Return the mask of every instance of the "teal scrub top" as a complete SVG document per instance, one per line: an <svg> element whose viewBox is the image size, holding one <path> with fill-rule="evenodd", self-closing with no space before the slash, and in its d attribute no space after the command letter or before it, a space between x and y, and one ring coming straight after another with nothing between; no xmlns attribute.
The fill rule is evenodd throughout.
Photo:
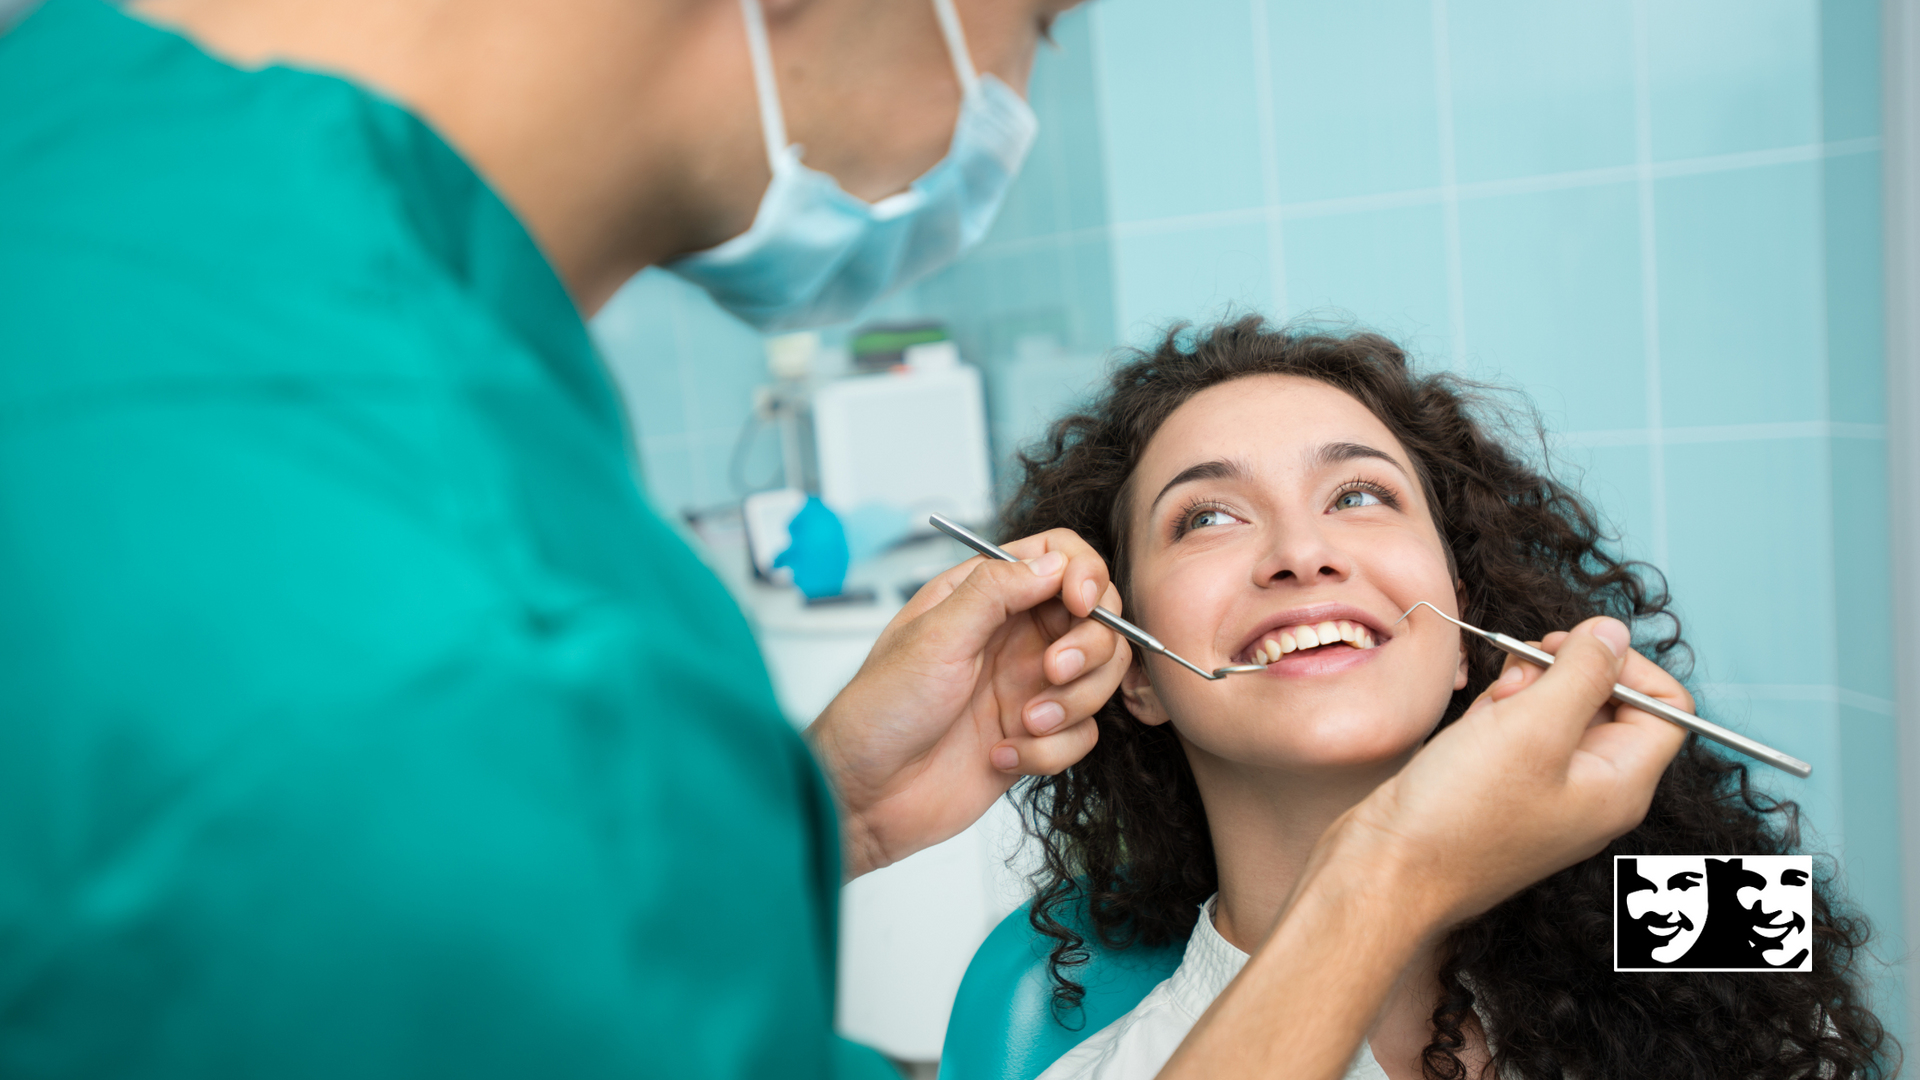
<svg viewBox="0 0 1920 1080"><path fill-rule="evenodd" d="M831 1035L838 856L833 806L809 752L780 714L749 628L722 585L645 501L618 401L562 284L500 198L418 118L340 79L287 69L239 70L98 0L52 0L0 38L0 1075L11 1077L880 1077L884 1061Z"/></svg>

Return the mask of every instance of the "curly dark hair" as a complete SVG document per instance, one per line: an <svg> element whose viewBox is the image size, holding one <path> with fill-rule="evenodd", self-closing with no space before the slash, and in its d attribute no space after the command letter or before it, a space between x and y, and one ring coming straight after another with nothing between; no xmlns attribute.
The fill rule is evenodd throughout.
<svg viewBox="0 0 1920 1080"><path fill-rule="evenodd" d="M1478 1007L1488 1023L1494 1075L1531 1078L1869 1077L1897 1072L1899 1048L1870 1009L1854 959L1870 930L1836 895L1834 867L1823 861L1815 874L1812 972L1618 973L1612 972L1613 854L1787 854L1800 844L1798 808L1753 789L1746 768L1691 738L1661 779L1644 822L1596 856L1548 877L1449 933L1441 945L1439 998L1422 1064L1430 1080L1464 1078L1462 1026ZM1410 454L1465 595L1464 619L1533 640L1602 613L1636 627L1637 648L1682 677L1690 660L1660 572L1610 553L1602 521L1588 501L1509 445L1542 430L1531 409L1492 387L1447 374L1415 374L1401 348L1377 334L1271 327L1257 315L1204 328L1174 327L1153 351L1126 356L1095 404L1054 424L1045 439L1019 456L1024 480L1003 514L1003 532L1017 537L1063 526L1078 533L1107 559L1124 598L1128 586L1128 481L1146 446L1168 416L1202 389L1259 373L1304 376L1344 390L1381 419ZM1089 953L1083 926L1110 948L1172 944L1191 934L1200 904L1218 889L1215 855L1196 780L1172 727L1139 724L1117 694L1097 713L1098 743L1082 761L1056 776L1037 778L1014 793L1044 853L1030 919L1050 940L1055 1012L1076 1010L1084 992L1072 975ZM1440 724L1451 723L1499 675L1504 654L1470 637L1468 685L1453 695Z"/></svg>

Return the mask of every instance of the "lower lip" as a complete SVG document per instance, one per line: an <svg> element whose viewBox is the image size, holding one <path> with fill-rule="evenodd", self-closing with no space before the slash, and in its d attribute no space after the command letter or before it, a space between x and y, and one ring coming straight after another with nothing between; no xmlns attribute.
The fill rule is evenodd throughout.
<svg viewBox="0 0 1920 1080"><path fill-rule="evenodd" d="M1266 667L1266 673L1273 676L1289 678L1301 678L1341 673L1369 662L1387 644L1383 642L1370 649L1362 649L1349 646L1324 647L1302 652L1289 653Z"/></svg>

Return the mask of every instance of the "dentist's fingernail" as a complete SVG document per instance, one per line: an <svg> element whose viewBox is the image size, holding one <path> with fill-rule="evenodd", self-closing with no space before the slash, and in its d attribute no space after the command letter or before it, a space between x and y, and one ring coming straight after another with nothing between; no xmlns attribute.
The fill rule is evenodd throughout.
<svg viewBox="0 0 1920 1080"><path fill-rule="evenodd" d="M1082 599L1089 610L1097 606L1100 596L1100 589L1097 583L1091 579L1083 582L1081 587Z"/></svg>
<svg viewBox="0 0 1920 1080"><path fill-rule="evenodd" d="M1503 671L1499 678L1500 682L1518 682L1524 677L1524 673L1520 667L1516 664Z"/></svg>
<svg viewBox="0 0 1920 1080"><path fill-rule="evenodd" d="M1011 747L1002 745L994 748L989 755L994 767L1001 771L1011 771L1018 768L1019 760L1017 752Z"/></svg>
<svg viewBox="0 0 1920 1080"><path fill-rule="evenodd" d="M1624 655L1631 643L1631 633L1624 624L1612 618L1601 618L1593 624L1592 632L1609 647L1616 657Z"/></svg>
<svg viewBox="0 0 1920 1080"><path fill-rule="evenodd" d="M1036 736L1046 735L1056 729L1065 720L1065 712L1063 706L1057 702L1047 701L1030 708L1027 715L1027 726L1029 731ZM1017 754L1010 747L1005 749L1014 759L1017 765Z"/></svg>
<svg viewBox="0 0 1920 1080"><path fill-rule="evenodd" d="M1085 654L1079 649L1067 649L1059 653L1056 659L1056 667L1059 673L1058 681L1063 682L1069 681L1077 677L1085 667L1086 659Z"/></svg>
<svg viewBox="0 0 1920 1080"><path fill-rule="evenodd" d="M1064 556L1057 552L1050 552L1036 559L1028 562L1029 567L1037 576L1048 577L1058 573L1064 567L1066 560Z"/></svg>

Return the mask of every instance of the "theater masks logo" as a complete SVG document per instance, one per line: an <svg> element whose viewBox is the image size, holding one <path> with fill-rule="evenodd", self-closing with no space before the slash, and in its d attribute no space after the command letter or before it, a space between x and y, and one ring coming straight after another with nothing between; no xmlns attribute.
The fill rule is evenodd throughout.
<svg viewBox="0 0 1920 1080"><path fill-rule="evenodd" d="M1811 932L1812 895L1810 854L1763 856L1615 856L1614 970L1619 971L1738 971L1753 970L1812 971Z"/></svg>

